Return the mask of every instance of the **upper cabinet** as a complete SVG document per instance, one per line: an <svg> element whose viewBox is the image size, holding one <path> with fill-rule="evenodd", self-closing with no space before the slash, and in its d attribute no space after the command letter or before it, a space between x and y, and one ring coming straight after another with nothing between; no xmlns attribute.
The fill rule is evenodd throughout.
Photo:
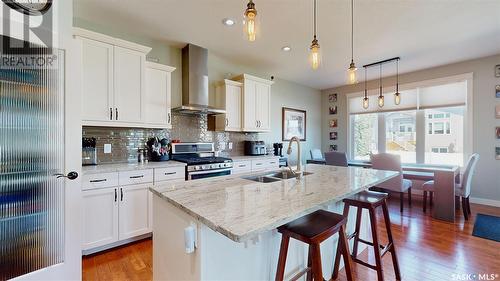
<svg viewBox="0 0 500 281"><path fill-rule="evenodd" d="M271 106L271 87L274 82L246 74L244 74L233 79L243 84L242 101L243 101L242 114L242 131L253 132L269 132L271 129L271 116L270 112Z"/></svg>
<svg viewBox="0 0 500 281"><path fill-rule="evenodd" d="M209 121L209 126L211 130L224 131L233 131L235 132L242 131L242 90L243 85L242 83L226 79L223 82L216 85L216 107L226 110L226 114L221 114L210 116Z"/></svg>
<svg viewBox="0 0 500 281"><path fill-rule="evenodd" d="M150 62L146 62L146 81L145 102L145 106L147 109L145 113L145 123L165 128L171 128L171 123L172 119L171 114L171 74L175 69L175 68L168 66Z"/></svg>
<svg viewBox="0 0 500 281"><path fill-rule="evenodd" d="M152 49L141 45L79 28L75 28L74 35L79 44L80 52L82 103L82 125L94 126L133 127L160 128L169 128L171 119L170 112L171 81L170 74L174 68L146 62L146 54ZM147 85L148 81L152 84Z"/></svg>

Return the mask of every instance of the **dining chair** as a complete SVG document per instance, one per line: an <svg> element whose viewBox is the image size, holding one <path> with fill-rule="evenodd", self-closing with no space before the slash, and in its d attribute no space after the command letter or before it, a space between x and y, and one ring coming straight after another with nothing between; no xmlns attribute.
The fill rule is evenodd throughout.
<svg viewBox="0 0 500 281"><path fill-rule="evenodd" d="M475 153L469 159L467 163L462 177L461 178L460 183L456 184L455 189L455 196L461 197L462 206L464 217L467 221L470 214L471 214L469 198L471 191L471 184L476 165L479 160L479 154ZM434 181L426 181L422 186L423 192L423 211L426 212L427 198L427 193L429 193L430 199L430 204L432 207L432 196L436 189Z"/></svg>
<svg viewBox="0 0 500 281"><path fill-rule="evenodd" d="M311 159L314 160L324 160L323 155L320 149L311 149L310 151Z"/></svg>
<svg viewBox="0 0 500 281"><path fill-rule="evenodd" d="M325 155L325 161L326 165L339 166L347 167L348 165L348 163L346 153L342 152L326 152Z"/></svg>
<svg viewBox="0 0 500 281"><path fill-rule="evenodd" d="M412 182L409 180L403 178L402 168L401 163L401 159L399 155L397 155L386 153L381 153L379 154L372 154L371 157L372 168L380 170L387 170L400 172L401 173L397 176L377 185L376 187L389 191L395 192L400 194L400 212L404 212L403 211L404 192L408 192L408 203L411 207L411 192Z"/></svg>

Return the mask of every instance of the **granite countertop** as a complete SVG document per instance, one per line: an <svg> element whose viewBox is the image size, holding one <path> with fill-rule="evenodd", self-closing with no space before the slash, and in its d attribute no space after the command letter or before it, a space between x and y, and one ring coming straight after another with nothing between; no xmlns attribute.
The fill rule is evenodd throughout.
<svg viewBox="0 0 500 281"><path fill-rule="evenodd" d="M105 164L89 166L82 166L82 174L92 174L105 173L127 171L140 170L149 169L162 168L175 167L186 166L185 163L169 160L171 161L155 162L150 162L142 164L138 163L127 163Z"/></svg>
<svg viewBox="0 0 500 281"><path fill-rule="evenodd" d="M229 158L230 158L235 162L249 160L267 159L272 158L278 158L281 156L269 155L257 155L255 156L229 156Z"/></svg>
<svg viewBox="0 0 500 281"><path fill-rule="evenodd" d="M304 170L313 174L305 176L300 180L294 178L270 183L260 183L245 179L240 175L235 175L183 182L161 184L149 189L155 194L198 220L210 228L226 236L236 242L243 242L254 237L259 234L270 230L323 207L327 204L339 201L346 197L373 186L398 175L398 172L376 170L352 167L341 167L311 164L304 166ZM262 171L254 175L263 175Z"/></svg>

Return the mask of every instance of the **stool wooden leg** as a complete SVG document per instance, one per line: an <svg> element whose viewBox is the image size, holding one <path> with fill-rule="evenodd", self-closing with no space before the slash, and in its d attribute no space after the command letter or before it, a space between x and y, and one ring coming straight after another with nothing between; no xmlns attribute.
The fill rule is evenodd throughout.
<svg viewBox="0 0 500 281"><path fill-rule="evenodd" d="M348 281L352 281L353 280L352 271L352 262L351 257L349 251L349 246L347 238L345 232L345 227L344 225L340 227L339 234L339 240L338 247L341 248L342 254L344 259L344 263L346 275Z"/></svg>
<svg viewBox="0 0 500 281"><path fill-rule="evenodd" d="M423 191L423 210L424 214L426 212L427 196L427 191Z"/></svg>
<svg viewBox="0 0 500 281"><path fill-rule="evenodd" d="M376 268L378 279L378 281L382 281L384 280L382 263L381 259L380 248L378 237L377 228L377 221L375 211L375 209L371 208L369 210L371 228L372 234L374 253L375 254Z"/></svg>
<svg viewBox="0 0 500 281"><path fill-rule="evenodd" d="M290 237L286 235L282 235L279 257L276 275L276 281L282 281L284 277L284 273L286 262L288 248L289 242Z"/></svg>
<svg viewBox="0 0 500 281"><path fill-rule="evenodd" d="M383 210L385 225L386 225L386 230L388 237L389 243L391 248L389 250L391 254L395 273L396 280L401 280L399 265L397 257L394 243L391 228L391 226L389 214L386 201L384 202L382 206Z"/></svg>
<svg viewBox="0 0 500 281"><path fill-rule="evenodd" d="M400 211L402 214L403 210L403 206L404 196L404 192L400 192Z"/></svg>
<svg viewBox="0 0 500 281"><path fill-rule="evenodd" d="M430 199L430 205L432 208L433 204L433 195L434 195L432 191L430 193L430 197L429 195Z"/></svg>
<svg viewBox="0 0 500 281"><path fill-rule="evenodd" d="M340 263L340 256L342 252L341 251L340 247L337 246L337 250L336 252L334 264L334 268L332 274L332 279L335 280L338 278L338 274ZM344 203L343 216L347 218L348 218L349 211L350 205L346 203Z"/></svg>
<svg viewBox="0 0 500 281"><path fill-rule="evenodd" d="M317 244L312 244L312 250L313 254L312 263L312 270L313 276L315 281L323 281L323 277L321 259L320 247L319 243Z"/></svg>
<svg viewBox="0 0 500 281"><path fill-rule="evenodd" d="M455 196L455 210L459 211L460 209L460 198L459 196Z"/></svg>
<svg viewBox="0 0 500 281"><path fill-rule="evenodd" d="M411 193L412 189L411 186L408 190L408 203L411 208L412 203L411 200Z"/></svg>
<svg viewBox="0 0 500 281"><path fill-rule="evenodd" d="M462 197L462 208L465 220L469 220L468 219L467 205L465 197Z"/></svg>
<svg viewBox="0 0 500 281"><path fill-rule="evenodd" d="M359 240L360 230L361 221L362 215L362 208L358 207L357 208L357 214L356 219L355 232L353 248L352 256L355 258L357 257Z"/></svg>
<svg viewBox="0 0 500 281"><path fill-rule="evenodd" d="M308 265L309 271L307 272L306 279L307 281L311 281L313 280L312 269L312 255L313 257L312 249L311 245L309 245L308 250Z"/></svg>

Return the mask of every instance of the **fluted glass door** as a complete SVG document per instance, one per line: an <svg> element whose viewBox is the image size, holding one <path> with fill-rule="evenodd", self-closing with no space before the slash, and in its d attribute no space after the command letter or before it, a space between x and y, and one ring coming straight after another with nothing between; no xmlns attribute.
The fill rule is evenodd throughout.
<svg viewBox="0 0 500 281"><path fill-rule="evenodd" d="M15 62L7 66L2 65L0 71L0 280L9 279L53 265L64 262L64 218L65 180L56 176L64 170L64 51L49 49L30 49L30 54L1 54L3 61L7 58Z"/></svg>

